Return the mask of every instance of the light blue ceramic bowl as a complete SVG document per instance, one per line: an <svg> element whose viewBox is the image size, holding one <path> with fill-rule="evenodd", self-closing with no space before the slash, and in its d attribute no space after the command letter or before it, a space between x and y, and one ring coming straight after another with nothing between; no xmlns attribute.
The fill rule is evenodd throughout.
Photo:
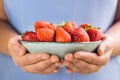
<svg viewBox="0 0 120 80"><path fill-rule="evenodd" d="M31 42L21 41L21 43L30 53L41 52L47 52L47 53L59 56L61 58L63 58L65 54L69 52L73 53L77 51L84 51L91 52L95 51L98 46L101 42L102 41L90 42L79 42L65 43L50 42Z"/></svg>

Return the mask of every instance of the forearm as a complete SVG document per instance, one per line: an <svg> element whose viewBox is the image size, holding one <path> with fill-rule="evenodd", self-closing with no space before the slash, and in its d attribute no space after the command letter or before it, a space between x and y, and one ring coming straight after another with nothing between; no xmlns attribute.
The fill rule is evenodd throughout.
<svg viewBox="0 0 120 80"><path fill-rule="evenodd" d="M8 55L9 55L8 44L9 39L14 36L18 35L16 31L12 29L11 25L8 25L10 24L6 21L4 21L0 20L0 53L2 53Z"/></svg>
<svg viewBox="0 0 120 80"><path fill-rule="evenodd" d="M111 45L113 45L113 52L111 56L112 57L116 56L120 54L120 21L119 21L114 24L112 26L105 34L107 34L111 36L112 38L112 44L108 44Z"/></svg>

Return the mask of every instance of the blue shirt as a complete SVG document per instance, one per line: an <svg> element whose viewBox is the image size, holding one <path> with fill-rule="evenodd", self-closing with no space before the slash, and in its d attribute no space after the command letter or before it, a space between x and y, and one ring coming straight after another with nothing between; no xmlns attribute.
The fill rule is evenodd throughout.
<svg viewBox="0 0 120 80"><path fill-rule="evenodd" d="M75 21L77 24L78 25L82 23L89 23L95 26L101 27L102 32L105 32L110 25L112 24L116 10L117 0L4 0L4 5L5 11L7 15L10 22L16 30L20 33L22 33L26 31L27 30L33 30L33 26L34 22L39 20L44 21L52 22L55 23L59 23L63 21ZM44 75L39 75L28 73L23 72L22 69L21 69L14 64L11 58L4 55L0 55L0 80L44 80L120 80L120 67L119 69L120 63L120 56L113 58L109 61L107 65L103 66L98 72L89 74L78 74L76 73L68 74L65 72L65 68L60 68L59 72L54 74Z"/></svg>

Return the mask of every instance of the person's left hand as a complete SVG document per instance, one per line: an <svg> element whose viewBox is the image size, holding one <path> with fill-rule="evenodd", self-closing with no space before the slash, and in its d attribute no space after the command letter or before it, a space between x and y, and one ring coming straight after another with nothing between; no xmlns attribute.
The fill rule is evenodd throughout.
<svg viewBox="0 0 120 80"><path fill-rule="evenodd" d="M69 73L71 72L75 72L79 73L84 74L95 72L96 72L109 61L110 58L113 50L112 45L112 40L110 36L105 35L101 44L97 49L97 53L93 53L81 51L75 52L74 54L70 53L66 54L64 58L63 64L67 67L66 71Z"/></svg>

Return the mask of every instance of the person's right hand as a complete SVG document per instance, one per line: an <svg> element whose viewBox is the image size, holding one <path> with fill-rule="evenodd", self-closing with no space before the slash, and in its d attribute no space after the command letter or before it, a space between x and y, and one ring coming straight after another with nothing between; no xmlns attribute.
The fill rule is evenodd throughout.
<svg viewBox="0 0 120 80"><path fill-rule="evenodd" d="M48 74L58 72L58 68L61 64L59 58L57 56L53 55L50 56L49 54L45 53L39 53L41 52L32 54L30 53L31 54L27 53L26 54L26 49L18 42L22 39L21 38L20 36L16 36L16 37L11 38L8 43L8 46L10 54L15 64L20 67L26 72L28 72L36 74Z"/></svg>

